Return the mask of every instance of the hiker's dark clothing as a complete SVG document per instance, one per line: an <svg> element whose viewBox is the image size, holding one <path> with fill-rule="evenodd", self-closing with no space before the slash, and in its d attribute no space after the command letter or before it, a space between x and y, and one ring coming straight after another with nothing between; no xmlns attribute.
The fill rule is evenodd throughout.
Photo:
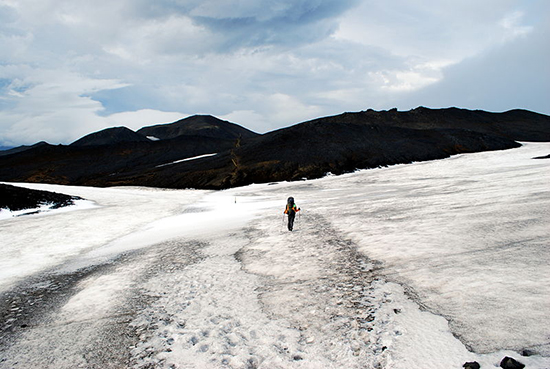
<svg viewBox="0 0 550 369"><path fill-rule="evenodd" d="M292 198L289 198L289 202L288 200L284 213L288 215L288 227L289 231L292 231L295 218L297 212L301 210L300 209L299 207L298 209ZM291 199L293 200L291 202L290 199Z"/></svg>

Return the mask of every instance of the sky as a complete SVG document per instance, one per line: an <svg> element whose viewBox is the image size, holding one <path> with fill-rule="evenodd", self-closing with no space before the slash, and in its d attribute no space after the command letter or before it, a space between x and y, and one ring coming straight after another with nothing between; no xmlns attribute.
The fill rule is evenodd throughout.
<svg viewBox="0 0 550 369"><path fill-rule="evenodd" d="M175 121L194 114L210 114L262 133L311 119L349 111L398 109L407 110L420 106L436 108L453 106L502 112L518 107L550 115L550 2L545 0L253 0L94 0L0 0L0 145L14 146L45 141L54 144L68 144L85 135L108 127L123 126L136 130L144 126Z"/></svg>

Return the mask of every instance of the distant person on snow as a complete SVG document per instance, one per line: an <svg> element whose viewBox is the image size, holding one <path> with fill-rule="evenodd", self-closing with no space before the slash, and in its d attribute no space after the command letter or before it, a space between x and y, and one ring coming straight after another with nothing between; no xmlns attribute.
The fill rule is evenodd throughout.
<svg viewBox="0 0 550 369"><path fill-rule="evenodd" d="M288 227L289 231L293 231L293 225L296 213L301 210L296 205L293 197L289 197L287 201L286 209L285 209L284 213L288 215Z"/></svg>

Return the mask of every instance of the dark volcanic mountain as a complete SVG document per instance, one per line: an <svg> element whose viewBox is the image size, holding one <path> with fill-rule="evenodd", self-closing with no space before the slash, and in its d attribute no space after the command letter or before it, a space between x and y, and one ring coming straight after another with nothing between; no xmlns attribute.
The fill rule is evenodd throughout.
<svg viewBox="0 0 550 369"><path fill-rule="evenodd" d="M125 127L113 127L87 135L72 143L71 146L87 146L110 145L115 145L128 142L147 142L149 139Z"/></svg>
<svg viewBox="0 0 550 369"><path fill-rule="evenodd" d="M444 158L454 154L513 148L520 146L516 141L550 141L550 117L522 110L515 110L504 113L492 113L452 108L435 110L424 108L418 108L407 112L370 110L317 119L261 135L256 134L234 124L206 116L191 117L172 124L147 127L132 133L143 136L155 136L159 141L144 140L127 141L99 146L78 145L41 147L16 154L0 157L0 181L48 182L96 186L135 185L176 188L201 188L218 189L255 183L320 177L329 172L338 174L359 169ZM217 154L190 160L181 160L204 154Z"/></svg>
<svg viewBox="0 0 550 369"><path fill-rule="evenodd" d="M127 128L121 127L108 129L88 135L67 146L63 145L56 146L45 144L21 152L16 155L6 155L0 159L0 180L10 181L41 182L66 184L103 186L116 184L116 179L120 176L130 177L168 163L186 158L228 150L232 147L242 134L251 137L259 135L244 128L232 135L228 134L234 124L214 119L217 126L229 125L228 130L223 128L208 130L205 122L198 131L188 129L187 133L173 138L153 141ZM220 132L217 138L213 131ZM207 132L209 136L203 136L202 132Z"/></svg>
<svg viewBox="0 0 550 369"><path fill-rule="evenodd" d="M194 161L183 162L176 165L158 168L141 174L139 178L119 178L120 183L131 183L135 181L149 186L172 187L192 187L217 189L265 182L319 178L328 173L340 174L360 168L374 168L388 165L445 158L453 154L506 149L521 146L516 142L506 138L457 129L436 129L422 130L374 125L360 123L330 122L319 120L297 125L270 133L253 140L243 142L241 146L214 156Z"/></svg>
<svg viewBox="0 0 550 369"><path fill-rule="evenodd" d="M160 139L169 139L178 137L191 135L216 138L229 139L235 139L239 137L246 138L251 138L257 136L257 134L242 127L236 124L221 120L215 117L208 115L195 115L170 124L161 124L142 128L136 132L147 137L154 137Z"/></svg>

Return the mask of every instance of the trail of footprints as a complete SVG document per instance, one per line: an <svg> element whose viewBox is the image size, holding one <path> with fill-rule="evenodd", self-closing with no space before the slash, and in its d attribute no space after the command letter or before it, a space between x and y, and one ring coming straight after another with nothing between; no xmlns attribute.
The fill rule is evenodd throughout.
<svg viewBox="0 0 550 369"><path fill-rule="evenodd" d="M303 219L302 231L294 233L282 234L280 229L273 229L268 220L259 221L244 233L233 235L245 241L225 248L215 244L221 240L211 240L211 245L203 247L200 251L207 253L200 263L187 266L179 272L166 264L164 268L171 272L158 275L147 291L157 302L139 314L132 324L141 341L132 351L134 368L193 368L208 364L212 367L243 368L277 368L337 365L343 362L350 363L352 367L383 368L388 360L388 350L395 336L401 335L392 326L392 314L400 313L399 308L381 309L382 304L391 304L391 293L384 290L385 282L377 277L378 265L359 254L351 241L341 239L322 217L311 215L308 220ZM276 266L276 272L262 272L262 265ZM301 265L308 269L305 274L294 269Z"/></svg>
<svg viewBox="0 0 550 369"><path fill-rule="evenodd" d="M273 248L289 257L297 256L297 262L302 263L312 270L313 278L306 278L302 275L296 280L292 274L286 279L271 279L266 282L264 295L266 310L276 316L281 314L294 323L301 333L301 342L314 343L320 348L313 354L326 356L328 360L336 364L350 358L350 354L356 357L357 367L383 367L386 360L386 351L391 342L389 335L400 335L390 327L392 320L390 314L399 314L399 309L382 312L380 308L383 304L391 303L391 293L384 291L384 282L377 277L379 265L369 260L359 253L351 241L340 238L335 230L320 216L310 215L302 226L303 231L286 235L288 242L277 243ZM290 296L284 305L277 304L277 295ZM269 257L272 252L257 254L257 258Z"/></svg>

